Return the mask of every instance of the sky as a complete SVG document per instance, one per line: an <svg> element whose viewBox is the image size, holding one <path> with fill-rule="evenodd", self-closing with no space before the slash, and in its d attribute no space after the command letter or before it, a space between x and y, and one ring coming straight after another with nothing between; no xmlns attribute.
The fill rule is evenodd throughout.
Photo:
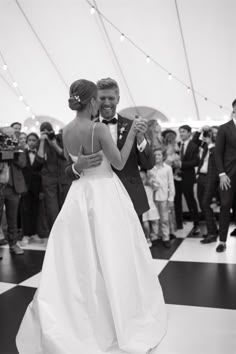
<svg viewBox="0 0 236 354"><path fill-rule="evenodd" d="M220 124L229 117L232 102L236 96L235 73L235 17L236 3L232 0L95 0L102 17L96 12L92 16L90 12L91 7L86 0L0 0L0 126L6 125L14 121L24 122L27 117L33 116L36 125L38 115L53 117L66 125L74 116L74 112L70 111L67 101L70 84L77 79L85 78L96 82L99 78L112 77L119 83L121 94L119 109L127 108L135 105L151 107L161 112L174 124L178 122L190 123L198 119L192 93L187 90L190 83L179 26L176 8L177 2L194 88L204 96L195 95L200 119L204 122L217 120ZM125 34L125 40L120 42L120 33ZM147 54L150 58L150 63L145 62ZM7 64L8 70L4 70L3 64ZM168 80L170 72L173 79ZM14 80L18 86L13 88ZM176 81L175 76L182 82Z"/></svg>

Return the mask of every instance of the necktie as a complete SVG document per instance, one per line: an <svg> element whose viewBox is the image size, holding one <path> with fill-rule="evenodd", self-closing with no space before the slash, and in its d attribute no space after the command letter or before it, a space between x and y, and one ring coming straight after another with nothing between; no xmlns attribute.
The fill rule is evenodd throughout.
<svg viewBox="0 0 236 354"><path fill-rule="evenodd" d="M103 119L102 122L103 123L107 125L110 124L117 124L117 121L119 121L115 118L113 118L110 120Z"/></svg>
<svg viewBox="0 0 236 354"><path fill-rule="evenodd" d="M181 146L180 154L181 162L183 160L184 154L184 144L183 142Z"/></svg>

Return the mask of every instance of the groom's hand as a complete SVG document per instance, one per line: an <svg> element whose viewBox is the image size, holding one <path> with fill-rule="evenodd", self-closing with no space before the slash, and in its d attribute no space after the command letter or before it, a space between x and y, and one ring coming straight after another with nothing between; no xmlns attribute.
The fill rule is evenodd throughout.
<svg viewBox="0 0 236 354"><path fill-rule="evenodd" d="M137 117L139 118L136 118L136 130L138 131L137 136L137 141L138 145L142 144L142 143L145 138L145 134L147 130L147 120L141 117Z"/></svg>
<svg viewBox="0 0 236 354"><path fill-rule="evenodd" d="M77 161L74 166L75 166L76 171L81 172L85 169L95 167L100 165L102 161L102 154L99 152L88 155L84 155L83 151L83 147L82 145L78 154Z"/></svg>

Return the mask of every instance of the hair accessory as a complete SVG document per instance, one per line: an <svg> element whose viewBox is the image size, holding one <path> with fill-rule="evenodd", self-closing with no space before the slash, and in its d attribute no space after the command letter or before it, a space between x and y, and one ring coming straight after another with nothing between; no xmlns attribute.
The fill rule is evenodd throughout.
<svg viewBox="0 0 236 354"><path fill-rule="evenodd" d="M80 104L81 101L79 95L75 95L73 96Z"/></svg>

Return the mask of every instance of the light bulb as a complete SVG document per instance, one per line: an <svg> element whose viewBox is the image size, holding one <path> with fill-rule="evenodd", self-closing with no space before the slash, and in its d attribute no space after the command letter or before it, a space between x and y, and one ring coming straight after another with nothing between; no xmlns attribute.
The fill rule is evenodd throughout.
<svg viewBox="0 0 236 354"><path fill-rule="evenodd" d="M172 77L171 73L169 73L168 78L170 81L172 78Z"/></svg>
<svg viewBox="0 0 236 354"><path fill-rule="evenodd" d="M21 101L23 101L23 96L21 94L19 97L20 102Z"/></svg>
<svg viewBox="0 0 236 354"><path fill-rule="evenodd" d="M8 69L8 67L5 63L3 66L3 70L7 71L6 70Z"/></svg>
<svg viewBox="0 0 236 354"><path fill-rule="evenodd" d="M28 106L25 107L27 111L30 111L30 107Z"/></svg>
<svg viewBox="0 0 236 354"><path fill-rule="evenodd" d="M125 38L124 34L121 34L120 39L121 42L123 42Z"/></svg>
<svg viewBox="0 0 236 354"><path fill-rule="evenodd" d="M187 89L187 90L189 94L191 90L189 86Z"/></svg>
<svg viewBox="0 0 236 354"><path fill-rule="evenodd" d="M35 125L36 123L36 126L40 126L38 125L40 124L39 121L36 121Z"/></svg>
<svg viewBox="0 0 236 354"><path fill-rule="evenodd" d="M96 11L94 6L92 6L90 10L91 15L94 15L95 11Z"/></svg>
<svg viewBox="0 0 236 354"><path fill-rule="evenodd" d="M13 82L13 85L15 88L19 86L18 85L17 82Z"/></svg>
<svg viewBox="0 0 236 354"><path fill-rule="evenodd" d="M31 117L34 121L35 118L35 115L33 113Z"/></svg>
<svg viewBox="0 0 236 354"><path fill-rule="evenodd" d="M146 58L146 62L149 63L150 63L150 57L148 55Z"/></svg>

